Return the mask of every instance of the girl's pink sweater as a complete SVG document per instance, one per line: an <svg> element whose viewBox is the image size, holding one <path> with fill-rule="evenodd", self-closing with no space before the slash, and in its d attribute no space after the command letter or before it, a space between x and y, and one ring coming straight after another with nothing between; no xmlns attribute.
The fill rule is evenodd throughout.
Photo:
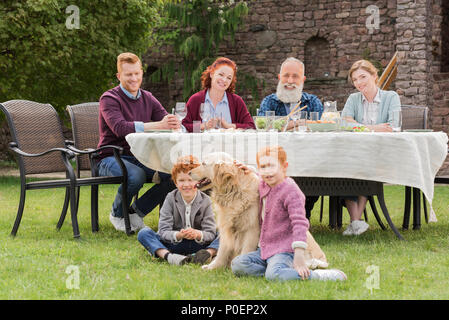
<svg viewBox="0 0 449 320"><path fill-rule="evenodd" d="M287 177L283 182L272 188L261 179L259 186L260 200L260 208L262 208L262 200L266 196L265 213L264 218L261 217L261 229L260 240L261 258L265 260L276 254L286 252L295 252L292 248L292 242L299 242L307 247L307 231L309 227L309 222L305 214L305 196L293 179Z"/></svg>

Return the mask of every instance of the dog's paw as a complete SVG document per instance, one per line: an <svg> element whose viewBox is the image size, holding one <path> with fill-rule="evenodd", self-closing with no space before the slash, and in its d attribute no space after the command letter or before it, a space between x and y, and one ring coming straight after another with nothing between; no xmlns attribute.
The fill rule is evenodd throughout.
<svg viewBox="0 0 449 320"><path fill-rule="evenodd" d="M211 265L209 264L207 265L202 265L201 269L202 268L204 270L211 270L209 266Z"/></svg>
<svg viewBox="0 0 449 320"><path fill-rule="evenodd" d="M205 270L212 270L217 268L218 266L214 263L212 261L212 263L205 265L202 266L202 269Z"/></svg>

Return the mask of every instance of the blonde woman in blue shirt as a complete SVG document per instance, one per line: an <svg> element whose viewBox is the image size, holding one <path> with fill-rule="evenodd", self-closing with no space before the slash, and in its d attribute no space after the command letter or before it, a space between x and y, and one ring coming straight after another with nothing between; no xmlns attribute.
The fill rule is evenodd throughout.
<svg viewBox="0 0 449 320"><path fill-rule="evenodd" d="M402 109L399 96L396 92L381 90L377 85L378 75L378 71L373 64L366 60L359 60L352 65L348 76L349 80L358 91L349 96L342 112L342 116L347 122L352 122L356 125L363 125L374 131L383 132L392 132L391 122L392 120L389 112ZM360 220L366 205L367 197L362 196L356 197L345 197L345 204L350 214L351 222L347 229L342 233L345 235L358 235L366 231L369 226L366 222Z"/></svg>
<svg viewBox="0 0 449 320"><path fill-rule="evenodd" d="M366 60L359 60L352 65L348 76L349 80L359 92L351 94L347 100L341 115L348 121L355 122L365 126L374 131L387 132L392 132L390 111L401 110L401 105L399 96L396 92L381 90L377 85L378 75L378 71L373 64Z"/></svg>

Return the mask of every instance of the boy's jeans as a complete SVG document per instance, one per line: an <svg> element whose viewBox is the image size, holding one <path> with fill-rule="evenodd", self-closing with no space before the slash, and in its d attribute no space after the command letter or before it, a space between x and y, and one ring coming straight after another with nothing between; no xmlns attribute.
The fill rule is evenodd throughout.
<svg viewBox="0 0 449 320"><path fill-rule="evenodd" d="M178 243L173 243L161 240L159 235L149 227L145 227L139 231L137 238L140 243L154 256L156 251L160 249L166 249L173 253L185 255L194 253L201 249L212 248L218 250L219 244L219 237L216 237L210 244L206 243L202 244L198 243L194 240L190 240L184 239Z"/></svg>
<svg viewBox="0 0 449 320"><path fill-rule="evenodd" d="M239 276L265 276L267 280L302 280L298 273L293 267L293 260L294 254L288 252L276 254L266 260L262 260L260 253L260 247L257 250L237 257L233 259L231 266L233 273Z"/></svg>
<svg viewBox="0 0 449 320"><path fill-rule="evenodd" d="M136 200L133 207L138 215L143 217L154 209L158 205L163 203L167 194L175 188L175 186L171 180L171 175L169 174L158 172L161 182L156 184ZM128 195L128 208L131 203L132 199L139 191L147 181L151 181L155 172L155 171L146 167L138 161L134 156L121 156L128 172L128 187L127 191ZM114 155L101 160L99 164L99 176L118 176L122 174L119 166L114 157ZM116 217L123 217L122 206L122 198L120 193L122 186L120 185L112 207L113 211L112 214Z"/></svg>

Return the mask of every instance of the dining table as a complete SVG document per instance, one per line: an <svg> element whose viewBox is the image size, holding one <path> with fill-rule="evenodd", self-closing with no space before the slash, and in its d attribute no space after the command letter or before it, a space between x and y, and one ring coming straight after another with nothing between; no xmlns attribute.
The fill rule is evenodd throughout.
<svg viewBox="0 0 449 320"><path fill-rule="evenodd" d="M212 152L226 152L239 162L256 167L256 154L259 149L268 145L280 145L286 150L288 163L287 176L320 179L336 179L340 181L371 181L383 185L384 183L407 186L420 189L424 194L430 205L430 213L429 222L436 222L437 218L432 206L435 176L446 158L448 147L448 137L446 133L429 131L421 132L348 132L344 131L324 132L264 132L253 130L212 130L207 132L191 133L172 131L162 131L131 133L126 136L131 152L141 163L154 170L169 173L180 156L195 155L201 162L202 156Z"/></svg>

